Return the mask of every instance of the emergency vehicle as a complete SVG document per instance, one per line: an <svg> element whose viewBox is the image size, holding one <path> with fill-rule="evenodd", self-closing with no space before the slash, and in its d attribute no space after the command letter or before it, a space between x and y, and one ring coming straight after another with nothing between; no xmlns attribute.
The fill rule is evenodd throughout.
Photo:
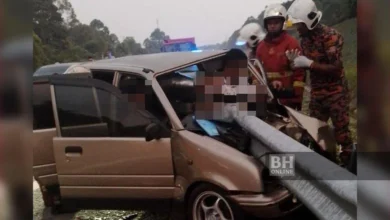
<svg viewBox="0 0 390 220"><path fill-rule="evenodd" d="M191 38L185 38L171 39L167 39L163 41L163 44L161 48L161 52L168 52L187 51L197 51L198 49L195 42L195 38L193 37Z"/></svg>

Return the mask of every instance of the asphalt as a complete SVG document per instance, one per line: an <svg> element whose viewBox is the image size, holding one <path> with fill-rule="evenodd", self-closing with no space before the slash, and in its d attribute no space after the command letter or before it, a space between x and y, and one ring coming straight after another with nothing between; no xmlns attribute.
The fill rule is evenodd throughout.
<svg viewBox="0 0 390 220"><path fill-rule="evenodd" d="M41 194L38 183L34 179L33 182L34 206L34 220L66 220L81 219L85 220L94 219L108 219L104 217L110 216L110 210L108 213L104 213L108 211L96 212L92 211L90 212L79 214L81 213L72 213L60 214L52 215L50 208L45 208L42 201ZM131 215L133 214L119 212L115 213L115 211L111 211L112 214L115 214L116 219L120 220L127 219L137 219L142 220L140 219L151 220L165 220L169 219L165 215L159 216L155 214L150 215L148 214L145 215L141 214L139 218L135 217L138 215ZM302 209L290 216L278 219L281 220L289 220L305 218L313 220L317 219L315 215L305 208ZM128 216L128 218L125 217Z"/></svg>

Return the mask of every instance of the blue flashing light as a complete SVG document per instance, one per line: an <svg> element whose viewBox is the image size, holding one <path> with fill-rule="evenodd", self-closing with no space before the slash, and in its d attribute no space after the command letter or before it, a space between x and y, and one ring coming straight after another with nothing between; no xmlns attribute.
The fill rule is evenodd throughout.
<svg viewBox="0 0 390 220"><path fill-rule="evenodd" d="M236 41L236 46L241 46L246 44L246 42L242 41L238 41L237 43Z"/></svg>
<svg viewBox="0 0 390 220"><path fill-rule="evenodd" d="M202 52L204 50L193 50L190 52Z"/></svg>

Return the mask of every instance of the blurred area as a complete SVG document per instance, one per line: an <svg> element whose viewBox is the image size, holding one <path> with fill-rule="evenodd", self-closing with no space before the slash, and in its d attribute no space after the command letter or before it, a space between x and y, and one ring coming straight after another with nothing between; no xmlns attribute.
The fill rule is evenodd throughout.
<svg viewBox="0 0 390 220"><path fill-rule="evenodd" d="M31 88L30 82L32 73L32 54L33 50L31 33L32 27L31 1L24 0L8 1L0 1L0 66L1 70L0 79L0 145L0 219L32 219L32 182L31 178L32 174L32 155L28 147L29 136L31 135L31 124L29 115L30 111L30 103L29 96Z"/></svg>
<svg viewBox="0 0 390 220"><path fill-rule="evenodd" d="M390 59L390 30L386 27L390 18L389 10L390 6L390 1L386 0L358 0L358 7L358 97L358 138L359 142L358 151L358 213L359 219L390 219L388 208L386 204L390 204L390 165L388 160L390 152L390 67L387 61Z"/></svg>
<svg viewBox="0 0 390 220"><path fill-rule="evenodd" d="M388 24L390 17L389 12L390 2L385 0L360 0L358 4L358 39L359 43L358 48L358 85L359 89L358 93L359 117L359 137L360 149L365 152L390 151L390 141L389 136L390 132L389 97L389 87L390 67L387 62L390 58L390 30L385 28Z"/></svg>

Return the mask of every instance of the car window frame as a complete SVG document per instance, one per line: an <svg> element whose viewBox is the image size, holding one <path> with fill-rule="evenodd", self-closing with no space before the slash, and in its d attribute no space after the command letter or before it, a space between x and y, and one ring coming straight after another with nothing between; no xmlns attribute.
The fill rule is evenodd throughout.
<svg viewBox="0 0 390 220"><path fill-rule="evenodd" d="M39 71L47 69L51 69L53 67L61 67L61 64L60 64L57 66L54 65L56 64L53 65L49 65L43 66L37 69L33 74L34 78L35 77L50 76L54 74L56 72L56 73L62 75L60 74L65 74L67 73L69 69L73 67L72 65L67 65L63 68L60 69L64 71L59 72L58 71L53 71L48 74L44 74L36 75ZM44 72L47 73L47 71Z"/></svg>
<svg viewBox="0 0 390 220"><path fill-rule="evenodd" d="M104 81L98 79L90 78L80 80L76 78L71 77L67 77L63 75L56 75L49 78L50 89L50 93L52 101L53 114L54 114L55 127L57 131L57 137L66 138L72 138L70 137L63 137L62 135L60 122L58 112L57 103L57 99L55 91L55 87L56 85L73 87L71 86L88 87L93 90L94 98L94 102L98 110L98 114L100 119L102 118L101 111L98 109L100 108L99 101L97 94L97 89L103 90L109 93L119 99L123 99L123 95L119 89L119 88ZM137 110L139 114L143 116L152 122L162 125L164 129L170 131L160 120L148 111L142 112L141 110ZM95 137L79 137L82 138L97 138ZM110 106L110 111L112 111L113 106ZM121 138L119 137L107 137L110 138ZM127 138L137 138L135 137L124 137Z"/></svg>
<svg viewBox="0 0 390 220"><path fill-rule="evenodd" d="M164 112L172 126L171 119L171 118L160 99L158 95L153 87L153 78L152 80L142 75L136 73L124 71L117 71L116 80L114 80L115 82L115 86L120 92L119 84L120 86L120 81L123 75L124 76L133 76L137 78L141 78L145 80L146 82L147 80L151 81L151 87L152 91L155 95L158 100L156 101L160 102L162 109ZM161 120L150 112L149 111L145 111L148 112L146 113L152 116L157 120L154 122L160 125L165 129L171 130L171 128L168 128L167 125L163 124Z"/></svg>

